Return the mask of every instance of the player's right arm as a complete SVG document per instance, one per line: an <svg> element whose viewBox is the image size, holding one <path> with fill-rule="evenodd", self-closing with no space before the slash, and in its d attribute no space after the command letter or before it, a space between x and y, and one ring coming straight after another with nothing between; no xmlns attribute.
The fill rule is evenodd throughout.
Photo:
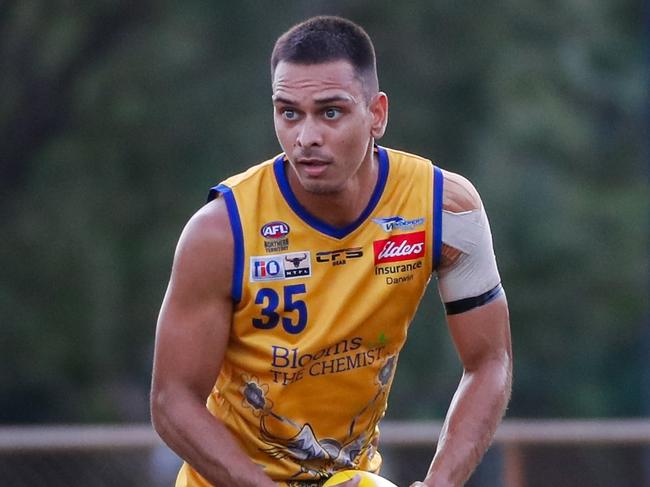
<svg viewBox="0 0 650 487"><path fill-rule="evenodd" d="M176 250L170 281L161 308L157 325L151 397L152 422L156 431L165 442L207 480L217 486L274 487L275 483L252 462L241 448L237 440L221 421L213 416L206 407L206 400L214 385L227 347L232 317L231 287L233 263L233 240L226 205L222 198L218 198L205 206L192 217L183 231Z"/></svg>

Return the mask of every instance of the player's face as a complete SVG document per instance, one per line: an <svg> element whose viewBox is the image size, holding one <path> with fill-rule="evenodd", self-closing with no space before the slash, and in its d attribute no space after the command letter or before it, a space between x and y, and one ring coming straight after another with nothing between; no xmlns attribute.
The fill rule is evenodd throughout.
<svg viewBox="0 0 650 487"><path fill-rule="evenodd" d="M281 61L276 68L273 81L274 122L277 136L299 183L308 192L326 194L342 192L357 175L365 163L367 167L372 160L374 138L382 137L385 126L385 96L382 92L368 100L364 91L364 86L349 61L337 61L307 65L297 64Z"/></svg>

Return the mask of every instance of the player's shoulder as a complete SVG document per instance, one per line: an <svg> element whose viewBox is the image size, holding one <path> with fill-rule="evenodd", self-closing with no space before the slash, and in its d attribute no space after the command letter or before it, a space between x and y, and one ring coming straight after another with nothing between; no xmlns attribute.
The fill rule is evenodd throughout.
<svg viewBox="0 0 650 487"><path fill-rule="evenodd" d="M219 194L218 196L197 210L189 219L188 224L197 230L204 230L208 233L221 230L224 225L229 223L229 217L227 205L225 199Z"/></svg>
<svg viewBox="0 0 650 487"><path fill-rule="evenodd" d="M474 210L481 208L481 200L478 192L472 183L462 175L440 168L444 178L443 187L443 209L455 213ZM407 161L416 162L429 165L435 164L431 160L419 155L401 150L390 148L386 148L392 159L398 162Z"/></svg>
<svg viewBox="0 0 650 487"><path fill-rule="evenodd" d="M228 249L233 247L233 235L231 225L231 219L236 216L230 214L228 203L229 193L241 186L247 187L248 182L253 182L264 174L273 172L273 163L277 156L256 164L242 172L231 176L214 186L209 195L209 202L195 212L189 219L183 230L179 243L179 249L189 249L198 252L212 252L216 249Z"/></svg>
<svg viewBox="0 0 650 487"><path fill-rule="evenodd" d="M450 212L457 213L479 209L482 205L480 196L474 185L465 177L459 174L443 169L442 172L444 178L443 189L443 209Z"/></svg>
<svg viewBox="0 0 650 487"><path fill-rule="evenodd" d="M198 257L214 254L215 250L227 251L233 247L232 233L227 205L223 197L217 197L199 209L190 217L181 234L177 251L182 251L194 254Z"/></svg>

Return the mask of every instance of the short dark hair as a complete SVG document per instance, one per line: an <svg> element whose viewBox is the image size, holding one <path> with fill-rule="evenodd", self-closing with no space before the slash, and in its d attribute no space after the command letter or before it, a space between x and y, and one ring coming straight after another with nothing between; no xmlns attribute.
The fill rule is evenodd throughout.
<svg viewBox="0 0 650 487"><path fill-rule="evenodd" d="M350 62L364 84L371 84L367 89L378 89L375 51L371 39L362 27L347 19L335 16L316 16L294 26L277 39L271 57L271 74L273 79L278 62L283 61L299 64L317 64L331 61L344 60Z"/></svg>

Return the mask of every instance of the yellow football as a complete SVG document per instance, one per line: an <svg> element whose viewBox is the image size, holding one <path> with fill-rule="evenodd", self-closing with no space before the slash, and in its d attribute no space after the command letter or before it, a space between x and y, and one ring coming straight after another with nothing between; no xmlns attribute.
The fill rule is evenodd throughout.
<svg viewBox="0 0 650 487"><path fill-rule="evenodd" d="M377 475L369 472L357 470L344 470L346 471L341 471L335 474L324 483L323 487L335 486L345 481L352 479L356 475L361 475L361 480L358 487L398 487L388 480Z"/></svg>

